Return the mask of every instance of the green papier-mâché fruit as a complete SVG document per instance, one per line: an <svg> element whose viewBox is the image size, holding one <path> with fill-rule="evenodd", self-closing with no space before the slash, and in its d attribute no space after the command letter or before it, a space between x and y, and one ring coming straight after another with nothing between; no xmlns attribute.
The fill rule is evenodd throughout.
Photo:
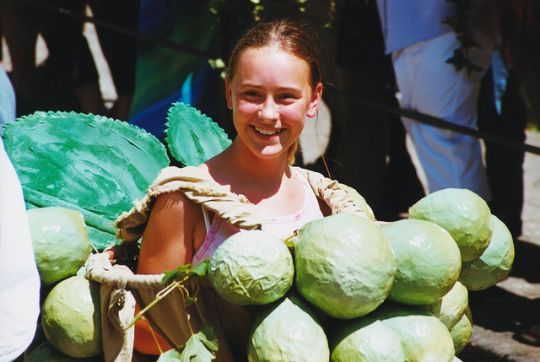
<svg viewBox="0 0 540 362"><path fill-rule="evenodd" d="M473 328L472 315L469 307L463 315L450 331L453 341L456 354L460 353L466 346L472 338Z"/></svg>
<svg viewBox="0 0 540 362"><path fill-rule="evenodd" d="M450 290L458 278L461 266L460 252L456 244L448 232L436 224L427 221L406 219L385 224L382 229L390 246L393 250L396 257L397 270L392 288L389 295L389 299L401 303L415 305L422 305L435 303Z"/></svg>
<svg viewBox="0 0 540 362"><path fill-rule="evenodd" d="M455 353L453 342L450 333L446 327L439 319L428 312L419 310L419 309L392 304L393 305L386 305L376 311L370 316L381 320L384 324L392 329L400 339L404 353L406 362L449 362L453 360Z"/></svg>
<svg viewBox="0 0 540 362"><path fill-rule="evenodd" d="M328 362L330 355L327 338L323 330L306 305L297 298L286 298L273 305L269 311L265 311L256 323L248 344L248 362L280 362L284 361L307 362Z"/></svg>
<svg viewBox="0 0 540 362"><path fill-rule="evenodd" d="M283 241L266 232L258 230L250 230L234 234L222 243L215 251L210 261L208 275L214 289L225 299L237 305L266 304L275 301L285 295L293 283L294 273L294 266L292 257L287 247Z"/></svg>
<svg viewBox="0 0 540 362"><path fill-rule="evenodd" d="M80 212L60 207L47 207L38 209L31 209L27 211L34 252L42 283L48 285L76 274L78 270L86 261L92 250L85 225L83 216Z"/></svg>
<svg viewBox="0 0 540 362"><path fill-rule="evenodd" d="M350 214L337 214L313 221L301 228L295 248L296 286L304 298L330 316L339 319L350 319L360 317L369 313L379 306L386 298L391 287L396 269L394 254L388 245L380 228L372 221Z"/></svg>
<svg viewBox="0 0 540 362"><path fill-rule="evenodd" d="M403 350L400 339L391 328L379 321L366 316L354 321L347 322L336 331L337 336L335 345L332 350L331 357L331 362L348 362L352 361L363 362L401 362L405 359Z"/></svg>
<svg viewBox="0 0 540 362"><path fill-rule="evenodd" d="M449 292L444 295L441 299L433 304L425 306L425 309L436 316L446 325L449 330L459 321L467 309L468 307L468 290L463 284L457 281Z"/></svg>
<svg viewBox="0 0 540 362"><path fill-rule="evenodd" d="M99 285L80 276L74 276L62 281L53 288L46 298L42 306L41 322L44 333L48 342L61 352L71 357L80 358L86 358L96 356L102 353L100 310L100 296Z"/></svg>
<svg viewBox="0 0 540 362"><path fill-rule="evenodd" d="M509 273L514 260L515 253L513 239L511 234L506 225L495 216L491 214L490 223L490 227L492 231L492 235L490 243L487 249L476 259L462 264L462 268L459 280L470 290L476 291L486 289L496 284L504 279Z"/></svg>
<svg viewBox="0 0 540 362"><path fill-rule="evenodd" d="M473 192L466 189L448 188L430 194L424 197L409 208L409 212L410 218L431 221L441 226L449 232L456 242L461 252L462 261L469 261L479 257L487 247L491 236L491 231L489 227L490 210L486 202L479 196Z"/></svg>
<svg viewBox="0 0 540 362"><path fill-rule="evenodd" d="M80 359L82 358L74 358L66 355L57 350L53 347L47 342L44 342L37 347L27 355L25 353L24 361L27 362L97 362L105 360L99 357Z"/></svg>

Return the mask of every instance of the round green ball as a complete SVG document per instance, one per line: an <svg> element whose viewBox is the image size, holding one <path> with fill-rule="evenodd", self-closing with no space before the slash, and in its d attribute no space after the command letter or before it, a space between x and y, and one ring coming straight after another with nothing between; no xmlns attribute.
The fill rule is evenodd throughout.
<svg viewBox="0 0 540 362"><path fill-rule="evenodd" d="M298 240L295 247L296 285L299 291L305 299L333 318L350 319L360 317L369 313L379 306L386 298L391 287L396 269L395 258L380 228L372 221L350 214L337 214L313 221L305 225L300 231Z"/></svg>
<svg viewBox="0 0 540 362"><path fill-rule="evenodd" d="M463 261L469 261L478 257L488 246L491 235L491 231L489 227L490 210L487 204L482 198L472 191L465 189L451 188L447 188L427 195L409 208L409 212L410 218L430 221L439 225L448 231L457 243L460 250Z"/></svg>
<svg viewBox="0 0 540 362"><path fill-rule="evenodd" d="M248 344L248 362L280 362L284 361L307 362L328 362L330 355L327 338L322 328L304 303L295 298L286 298L274 305L260 317L254 328Z"/></svg>
<svg viewBox="0 0 540 362"><path fill-rule="evenodd" d="M81 276L73 276L58 283L47 296L42 306L41 322L44 333L48 342L54 347L63 353L71 357L80 358L94 357L102 352L100 309L100 294L99 285Z"/></svg>
<svg viewBox="0 0 540 362"><path fill-rule="evenodd" d="M78 211L60 207L48 207L27 210L29 225L35 257L41 280L44 285L49 285L74 275L84 264L92 250L88 237L83 215Z"/></svg>
<svg viewBox="0 0 540 362"><path fill-rule="evenodd" d="M488 247L477 259L463 263L461 273L459 279L469 290L477 291L486 289L496 284L504 279L509 273L514 260L515 253L513 239L511 234L506 225L495 216L491 214L490 223L490 227L492 231L492 236Z"/></svg>
<svg viewBox="0 0 540 362"><path fill-rule="evenodd" d="M425 306L425 309L436 316L446 325L449 330L459 321L467 309L468 307L468 290L463 284L457 281L449 292L444 295L440 300L433 304Z"/></svg>
<svg viewBox="0 0 540 362"><path fill-rule="evenodd" d="M437 318L428 312L414 308L396 305L388 306L374 312L373 318L381 320L384 324L392 329L400 339L405 357L405 361L426 361L449 362L453 360L455 353L453 342L450 333L444 324Z"/></svg>
<svg viewBox="0 0 540 362"><path fill-rule="evenodd" d="M396 257L397 270L392 288L389 295L389 299L401 303L415 305L422 305L435 303L450 290L458 278L461 266L460 252L456 244L448 232L438 225L427 221L407 219L385 224L382 229Z"/></svg>
<svg viewBox="0 0 540 362"><path fill-rule="evenodd" d="M456 354L460 353L466 346L470 341L472 337L473 329L472 318L471 313L469 308L460 319L454 326L450 331L453 341Z"/></svg>
<svg viewBox="0 0 540 362"><path fill-rule="evenodd" d="M404 361L404 354L399 337L394 333L392 329L381 322L368 317L363 317L343 327L335 333L339 336L331 355L331 362L348 362L352 361L365 362L397 362Z"/></svg>
<svg viewBox="0 0 540 362"><path fill-rule="evenodd" d="M284 296L292 285L294 277L294 265L292 256L284 242L268 233L260 230L252 230L236 233L223 242L215 251L210 261L208 275L214 289L225 299L237 305L259 305L271 303Z"/></svg>

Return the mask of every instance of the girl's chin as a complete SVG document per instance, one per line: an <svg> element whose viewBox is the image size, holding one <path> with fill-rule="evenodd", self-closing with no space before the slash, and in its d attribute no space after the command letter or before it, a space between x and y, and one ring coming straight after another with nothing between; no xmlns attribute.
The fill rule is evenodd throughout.
<svg viewBox="0 0 540 362"><path fill-rule="evenodd" d="M263 159L270 159L282 157L285 153L286 156L287 151L280 145L278 146L265 147L261 149L257 149L255 153L256 156Z"/></svg>

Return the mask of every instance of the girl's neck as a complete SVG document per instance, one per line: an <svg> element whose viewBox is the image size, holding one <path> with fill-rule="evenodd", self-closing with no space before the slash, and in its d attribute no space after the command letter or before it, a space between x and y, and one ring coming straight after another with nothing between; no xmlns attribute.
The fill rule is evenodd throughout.
<svg viewBox="0 0 540 362"><path fill-rule="evenodd" d="M275 183L280 183L284 175L290 175L290 169L286 154L280 155L279 157L267 158L258 157L247 149L241 142L234 142L229 151L230 151L229 155L232 167L244 177L248 180L261 185Z"/></svg>
<svg viewBox="0 0 540 362"><path fill-rule="evenodd" d="M247 196L251 195L254 199L249 201L256 202L256 199L269 197L280 189L283 182L291 177L291 171L286 154L272 158L264 158L258 157L242 146L241 142L233 142L233 144L224 152L207 163L208 171L212 178L217 182L221 184L230 186L231 192L241 193Z"/></svg>

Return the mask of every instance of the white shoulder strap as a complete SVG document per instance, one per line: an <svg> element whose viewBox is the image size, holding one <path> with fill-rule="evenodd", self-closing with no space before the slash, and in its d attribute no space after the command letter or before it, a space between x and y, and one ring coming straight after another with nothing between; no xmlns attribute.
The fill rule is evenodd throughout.
<svg viewBox="0 0 540 362"><path fill-rule="evenodd" d="M208 212L208 210L203 206L205 205L201 205L203 217L205 225L206 231L207 232L209 231L211 226L210 223Z"/></svg>

